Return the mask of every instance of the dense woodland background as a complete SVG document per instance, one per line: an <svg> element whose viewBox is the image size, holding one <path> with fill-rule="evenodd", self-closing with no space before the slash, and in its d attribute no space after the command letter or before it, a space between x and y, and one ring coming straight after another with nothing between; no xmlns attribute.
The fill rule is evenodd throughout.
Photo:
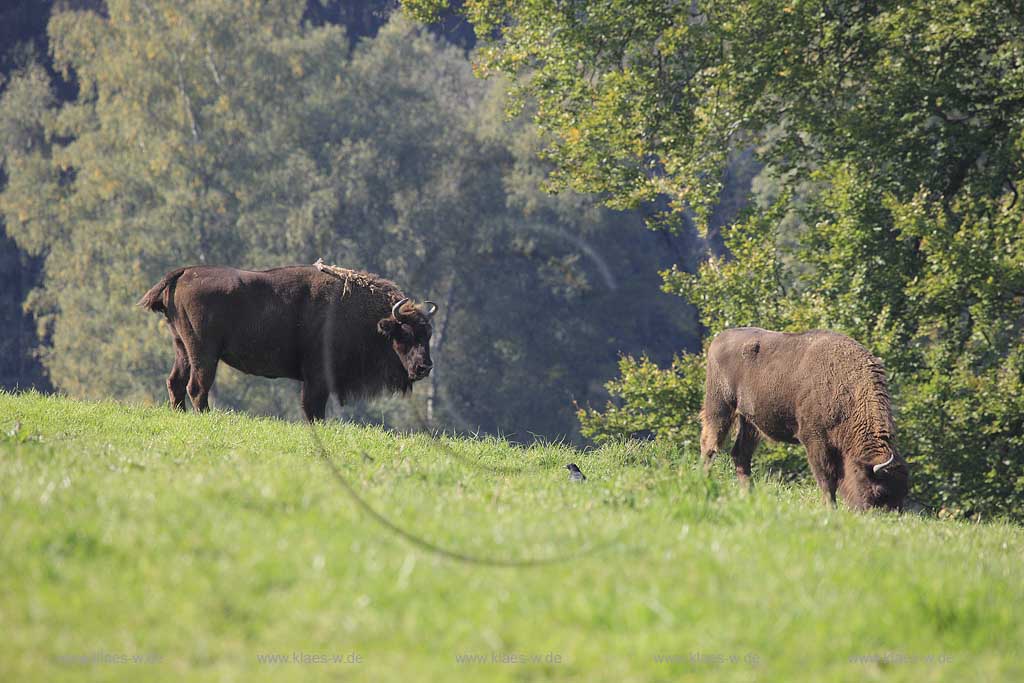
<svg viewBox="0 0 1024 683"><path fill-rule="evenodd" d="M69 0L54 3L14 2L1 17L0 163L2 386L53 388L77 396L160 401L172 353L159 321L131 305L166 269L185 263L227 263L256 268L324 260L387 274L413 295L441 302L433 379L409 401L383 401L345 411L357 419L534 437L602 440L652 436L693 451L703 379L702 345L725 326L752 325L792 331L824 326L852 335L884 360L889 370L901 448L911 462L915 498L946 516L1024 515L1024 176L1024 4L1018 0L833 2L756 0L678 3L406 0L407 17L389 2L169 2L158 0ZM296 416L296 386L224 373L218 379L216 405L268 414ZM807 476L801 451L777 447L759 453L760 465L789 476Z"/></svg>

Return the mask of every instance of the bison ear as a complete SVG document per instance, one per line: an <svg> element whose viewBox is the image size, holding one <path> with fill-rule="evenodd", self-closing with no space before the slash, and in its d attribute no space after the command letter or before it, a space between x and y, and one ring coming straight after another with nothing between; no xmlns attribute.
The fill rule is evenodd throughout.
<svg viewBox="0 0 1024 683"><path fill-rule="evenodd" d="M389 338L393 335L399 325L398 321L391 317L380 319L377 327L380 334Z"/></svg>

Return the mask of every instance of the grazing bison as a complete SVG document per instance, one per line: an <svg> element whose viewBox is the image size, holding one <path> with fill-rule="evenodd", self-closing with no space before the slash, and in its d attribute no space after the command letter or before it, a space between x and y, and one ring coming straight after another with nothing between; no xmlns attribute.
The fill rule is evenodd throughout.
<svg viewBox="0 0 1024 683"><path fill-rule="evenodd" d="M312 266L283 267L265 271L248 271L225 267L195 266L172 270L140 299L139 306L164 314L171 329L176 358L167 382L171 405L184 410L186 391L196 410L205 411L219 360L247 374L302 381L301 404L307 420L323 419L331 392L343 403L350 398L368 397L387 391L410 392L412 383L429 375L432 365L429 352L430 320L437 308L431 301L415 306L394 283L369 273L328 266L319 261Z"/></svg>
<svg viewBox="0 0 1024 683"><path fill-rule="evenodd" d="M858 510L873 507L900 509L908 490L908 468L894 446L894 430L885 375L881 362L850 337L820 329L799 334L781 333L755 328L737 328L724 331L713 340L707 352L706 396L702 410L701 454L706 470L735 422L739 423L731 454L738 478L749 486L751 458L761 436L783 442L804 444L810 467L828 503L835 504L837 488L849 506Z"/></svg>

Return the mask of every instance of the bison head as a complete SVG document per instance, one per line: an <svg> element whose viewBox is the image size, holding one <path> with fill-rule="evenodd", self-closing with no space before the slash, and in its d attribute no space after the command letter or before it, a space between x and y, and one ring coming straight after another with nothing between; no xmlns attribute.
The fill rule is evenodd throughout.
<svg viewBox="0 0 1024 683"><path fill-rule="evenodd" d="M843 493L853 507L861 509L874 507L895 510L901 510L909 489L909 473L907 465L903 458L898 456L893 449L885 460L874 464L862 464L852 476L846 476L847 491Z"/></svg>
<svg viewBox="0 0 1024 683"><path fill-rule="evenodd" d="M876 465L872 467L871 475L876 485L876 494L875 505L886 508L901 510L905 499L909 491L909 470L902 458L891 458L889 463L882 466Z"/></svg>
<svg viewBox="0 0 1024 683"><path fill-rule="evenodd" d="M429 348L429 342L432 331L430 320L437 310L437 304L427 301L418 306L412 305L408 298L403 298L392 307L391 315L378 321L378 330L388 341L408 374L410 382L425 378L430 372L432 365Z"/></svg>

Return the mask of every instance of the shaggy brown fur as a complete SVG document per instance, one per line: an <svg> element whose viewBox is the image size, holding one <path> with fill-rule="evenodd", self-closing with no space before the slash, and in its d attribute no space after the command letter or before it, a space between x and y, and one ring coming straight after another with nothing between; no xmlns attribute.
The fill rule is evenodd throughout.
<svg viewBox="0 0 1024 683"><path fill-rule="evenodd" d="M165 315L172 333L176 358L167 383L171 405L183 410L187 391L195 410L206 411L219 360L245 373L273 378L284 377L302 381L301 405L308 420L323 419L331 392L341 401L387 392L410 392L413 382L427 376L432 366L429 353L430 311L407 301L394 317L391 307L406 297L394 283L373 274L317 264L313 266L295 266L262 271L248 271L225 267L196 266L173 270L143 296L138 305Z"/></svg>
<svg viewBox="0 0 1024 683"><path fill-rule="evenodd" d="M835 504L837 490L853 509L873 507L900 508L908 490L908 468L895 447L889 396L882 362L849 337L823 329L797 334L781 333L755 328L735 328L720 333L708 348L705 404L702 409L701 455L707 470L735 421L738 426L731 454L739 480L749 485L751 457L761 437L805 445L810 467L828 504Z"/></svg>

